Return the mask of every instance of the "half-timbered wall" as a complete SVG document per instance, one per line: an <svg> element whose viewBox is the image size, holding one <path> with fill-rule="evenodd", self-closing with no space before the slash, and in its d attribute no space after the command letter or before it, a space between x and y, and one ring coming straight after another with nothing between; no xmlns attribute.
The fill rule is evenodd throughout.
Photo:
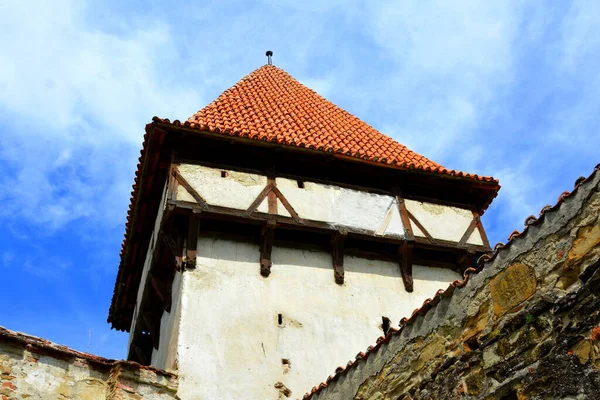
<svg viewBox="0 0 600 400"><path fill-rule="evenodd" d="M409 290L398 262L371 259L351 253L337 261L335 252L269 242L268 268L263 269L263 245L229 238L203 231L201 222L199 239L196 232L186 239L179 268L172 282L170 310L159 311L158 344L154 344L149 362L158 368L177 369L181 380L179 395L183 398L277 399L286 396L294 397L306 391L317 381L383 333L383 316L395 325L447 283L461 277L459 273L447 268L412 265L412 282ZM275 214L296 221L298 226L314 222L330 227L334 236L350 233L404 240L407 231L418 237L454 243L460 248L465 245L486 246L479 220L470 210L402 198L399 187L397 195L380 194L326 184L185 164L177 165L164 193L147 255L131 331L134 338L143 298L147 298L149 271L164 212L169 207L177 208L188 204L213 213L237 210L244 216ZM197 217L190 216L188 225L197 227ZM335 264L343 265L339 280ZM332 280L332 267L337 273ZM403 222L412 224L408 230Z"/></svg>
<svg viewBox="0 0 600 400"><path fill-rule="evenodd" d="M273 178L272 182L280 192L281 196L277 195L276 214L290 217L289 207L282 203L282 196L301 219L327 223L333 228L394 238L403 238L404 232L396 196L377 194L330 185L279 178ZM180 175L207 204L239 210L247 210L261 194L269 182L268 178L263 175L217 169L203 166L188 164L180 164L178 170ZM434 239L456 242L460 241L474 219L472 210L411 200L406 200L406 209ZM196 202L193 194L183 185L178 185L176 200ZM474 229L464 244L484 245L479 230ZM266 196L257 206L256 211L264 213L270 212ZM412 230L417 237L427 236L411 217Z"/></svg>

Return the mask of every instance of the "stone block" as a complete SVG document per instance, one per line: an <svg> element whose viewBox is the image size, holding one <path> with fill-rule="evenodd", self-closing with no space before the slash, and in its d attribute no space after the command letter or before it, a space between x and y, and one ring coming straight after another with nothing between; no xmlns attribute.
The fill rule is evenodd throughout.
<svg viewBox="0 0 600 400"><path fill-rule="evenodd" d="M494 314L498 317L503 315L512 310L535 293L537 285L537 281L534 273L532 269L526 265L521 263L517 263L510 266L504 271L500 273L491 281L490 292L493 304Z"/></svg>

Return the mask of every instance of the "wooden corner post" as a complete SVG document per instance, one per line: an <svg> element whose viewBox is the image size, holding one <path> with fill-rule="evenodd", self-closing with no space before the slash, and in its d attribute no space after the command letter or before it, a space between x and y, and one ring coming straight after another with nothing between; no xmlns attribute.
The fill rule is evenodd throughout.
<svg viewBox="0 0 600 400"><path fill-rule="evenodd" d="M183 262L184 269L192 269L196 268L197 256L197 247L199 227L199 220L195 215L191 215L188 220L188 234L186 244L186 253Z"/></svg>
<svg viewBox="0 0 600 400"><path fill-rule="evenodd" d="M333 266L335 282L341 286L344 282L344 243L347 236L347 231L337 231L333 233L331 238L332 258L332 262Z"/></svg>
<svg viewBox="0 0 600 400"><path fill-rule="evenodd" d="M272 263L271 258L272 249L276 224L276 220L268 220L262 230L260 240L260 272L263 277L267 277L270 275Z"/></svg>
<svg viewBox="0 0 600 400"><path fill-rule="evenodd" d="M398 250L399 254L398 254L400 269L405 289L408 292L413 292L412 260L413 242L407 240L400 245Z"/></svg>

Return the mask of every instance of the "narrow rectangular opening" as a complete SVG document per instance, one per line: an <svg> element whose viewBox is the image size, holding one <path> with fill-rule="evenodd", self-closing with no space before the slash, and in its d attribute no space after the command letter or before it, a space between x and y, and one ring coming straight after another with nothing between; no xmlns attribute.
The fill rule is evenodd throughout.
<svg viewBox="0 0 600 400"><path fill-rule="evenodd" d="M382 328L384 336L387 335L388 332L390 328L390 323L391 323L390 319L384 316L382 316Z"/></svg>
<svg viewBox="0 0 600 400"><path fill-rule="evenodd" d="M305 184L304 181L298 180L297 181L298 188L304 189L305 188Z"/></svg>
<svg viewBox="0 0 600 400"><path fill-rule="evenodd" d="M283 321L283 317L281 313L279 313L278 316L278 324L281 325L282 325Z"/></svg>
<svg viewBox="0 0 600 400"><path fill-rule="evenodd" d="M222 178L226 178L228 176L228 172L224 170L221 171L221 176Z"/></svg>

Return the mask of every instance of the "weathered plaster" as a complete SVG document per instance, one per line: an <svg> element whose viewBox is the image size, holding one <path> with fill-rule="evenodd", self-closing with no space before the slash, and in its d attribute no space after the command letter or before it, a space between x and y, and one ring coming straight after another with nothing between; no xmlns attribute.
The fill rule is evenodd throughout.
<svg viewBox="0 0 600 400"><path fill-rule="evenodd" d="M258 262L258 247L252 244L201 237L198 246L197 269L184 272L181 293L181 317L178 348L180 383L179 395L183 398L260 399L278 399L282 389L274 386L279 382L290 390L293 398L303 393L358 350L371 344L374 338L381 335L382 315L396 322L420 305L427 296L460 276L452 271L428 267L414 266L415 292L405 292L397 264L347 256L345 260L345 283L341 286L334 284L330 253L277 247L272 252L272 274L266 279L260 276ZM282 314L282 324L278 324L278 314ZM291 364L282 364L283 359Z"/></svg>
<svg viewBox="0 0 600 400"><path fill-rule="evenodd" d="M406 209L415 216L433 238L451 241L459 241L469 226L473 219L473 215L472 211L455 207L445 206L406 199ZM484 245L478 230L475 229L467 241L468 244ZM415 224L411 220L416 236L425 236Z"/></svg>
<svg viewBox="0 0 600 400"><path fill-rule="evenodd" d="M209 204L243 210L247 209L255 198L257 197L267 184L267 177L261 175L228 171L228 176L224 178L220 176L223 170L196 165L186 164L179 165L179 172L188 182ZM194 198L188 193L184 187L180 185L177 192L177 199L191 202L195 202ZM266 205L259 211L266 212Z"/></svg>
<svg viewBox="0 0 600 400"><path fill-rule="evenodd" d="M334 228L346 228L351 231L368 232L376 235L399 238L403 237L404 232L395 196L378 194L306 181L303 188L299 188L297 181L284 178L275 178L276 185L300 217L304 219L328 223ZM267 184L266 176L226 170L226 177L221 177L224 170L189 164L182 164L178 167L180 173L208 204L242 210L247 210ZM472 211L466 209L416 201L406 200L407 208L423 225L434 238L457 242L461 239L473 219ZM194 199L181 184L177 191L177 199L194 203ZM476 229L466 241L470 244L484 245L479 233ZM291 216L278 199L277 214L284 216ZM265 198L258 207L258 211L265 213L269 210ZM413 232L418 236L426 236L412 221Z"/></svg>
<svg viewBox="0 0 600 400"><path fill-rule="evenodd" d="M0 400L17 399L41 400L54 399L97 400L101 399L112 400L129 400L140 399L157 400L176 399L178 381L176 375L129 362L109 360L88 354L75 351L39 338L0 328Z"/></svg>
<svg viewBox="0 0 600 400"><path fill-rule="evenodd" d="M164 370L177 370L177 347L181 318L181 300L182 272L176 272L172 286L171 312L164 311L160 325L160 341L158 350L153 348L152 352L151 365Z"/></svg>

